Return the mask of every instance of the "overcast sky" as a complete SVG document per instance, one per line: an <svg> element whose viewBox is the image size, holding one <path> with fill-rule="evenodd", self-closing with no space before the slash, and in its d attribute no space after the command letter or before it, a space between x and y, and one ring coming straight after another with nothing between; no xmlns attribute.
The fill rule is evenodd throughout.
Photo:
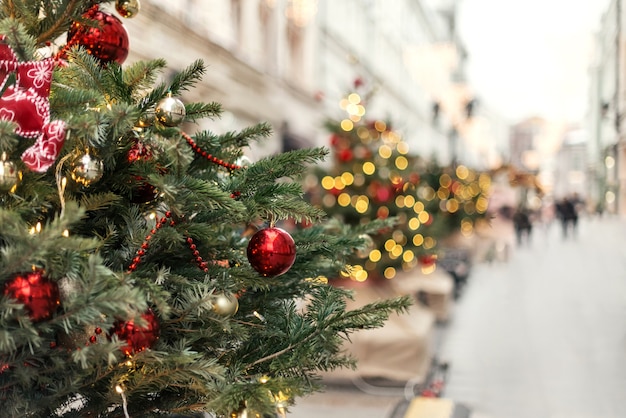
<svg viewBox="0 0 626 418"><path fill-rule="evenodd" d="M468 76L471 85L480 99L499 111L506 118L513 122L531 116L541 116L548 119L574 122L583 118L586 111L588 90L587 72L592 49L592 35L599 27L601 16L608 8L609 0L459 0L458 31L469 53Z"/></svg>

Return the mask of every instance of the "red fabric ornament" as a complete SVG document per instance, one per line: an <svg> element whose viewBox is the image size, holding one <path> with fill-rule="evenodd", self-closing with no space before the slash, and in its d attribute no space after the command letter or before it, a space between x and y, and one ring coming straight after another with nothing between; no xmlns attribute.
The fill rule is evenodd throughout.
<svg viewBox="0 0 626 418"><path fill-rule="evenodd" d="M65 125L63 121L50 121L50 110L49 97L54 65L54 60L50 58L40 61L26 62L18 62L17 57L11 47L7 44L4 36L0 34L0 90L4 89L10 74L16 73L16 84L7 87L0 98L0 119L14 122L17 126L16 134L25 138L36 139L35 143L24 152L21 157L27 167L35 172L45 172L55 161L59 154L65 139Z"/></svg>
<svg viewBox="0 0 626 418"><path fill-rule="evenodd" d="M79 45L85 48L88 53L98 59L105 65L111 62L115 62L121 65L127 58L129 51L129 40L128 35L121 21L115 16L99 10L96 4L86 12L83 17L97 22L97 26L88 26L78 22L73 22L68 32L68 46Z"/></svg>
<svg viewBox="0 0 626 418"><path fill-rule="evenodd" d="M280 228L275 227L271 227L256 232L251 238L248 244L247 251L247 257L252 267L263 276L270 277L278 276L287 272L294 262L296 257L296 248L294 240L289 233Z"/></svg>
<svg viewBox="0 0 626 418"><path fill-rule="evenodd" d="M152 310L149 309L140 316L147 322L146 326L142 327L135 324L132 320L124 321L116 321L110 334L115 334L120 341L125 341L128 345L122 347L122 352L128 356L151 347L156 341L160 334L160 327L158 319Z"/></svg>
<svg viewBox="0 0 626 418"><path fill-rule="evenodd" d="M17 300L24 305L32 321L37 322L50 318L60 303L59 292L57 284L51 281L43 275L42 271L37 270L32 272L14 274L7 282L4 289L4 295Z"/></svg>

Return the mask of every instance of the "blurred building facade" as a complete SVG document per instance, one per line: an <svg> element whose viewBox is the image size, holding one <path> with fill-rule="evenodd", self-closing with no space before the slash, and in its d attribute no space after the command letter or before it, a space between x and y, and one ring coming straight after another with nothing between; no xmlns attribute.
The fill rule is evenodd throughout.
<svg viewBox="0 0 626 418"><path fill-rule="evenodd" d="M589 101L590 105L587 118L590 137L588 143L588 184L589 196L592 201L610 212L626 215L626 128L623 114L626 110L626 41L624 29L626 28L626 14L621 0L612 0L602 18L600 28L595 38L595 54L590 70L590 86Z"/></svg>
<svg viewBox="0 0 626 418"><path fill-rule="evenodd" d="M463 74L465 54L455 31L455 1L437 2L426 0L340 0L142 0L142 9L136 18L124 20L131 41L129 61L163 57L173 72L179 71L196 59L203 59L209 68L202 83L184 97L182 101L215 101L221 103L226 112L221 120L208 122L199 128L217 131L236 129L262 121L269 122L274 128L276 139L250 151L252 158L296 147L328 144L322 125L325 118L334 117L340 112L339 102L358 78L377 90L365 116L392 120L413 152L428 157L435 155L443 163L455 160L476 168L485 168L494 163L495 138L483 132L487 123Z"/></svg>

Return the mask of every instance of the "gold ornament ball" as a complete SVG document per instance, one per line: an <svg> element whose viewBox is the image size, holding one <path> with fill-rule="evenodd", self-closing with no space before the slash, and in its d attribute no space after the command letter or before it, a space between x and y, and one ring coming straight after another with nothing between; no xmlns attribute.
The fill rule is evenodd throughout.
<svg viewBox="0 0 626 418"><path fill-rule="evenodd" d="M134 17L139 13L140 7L140 0L117 0L115 8L116 7L117 12L123 17L126 18L130 18Z"/></svg>
<svg viewBox="0 0 626 418"><path fill-rule="evenodd" d="M220 316L224 317L228 317L233 316L237 312L239 307L237 298L233 294L227 293L215 293L212 299L213 311Z"/></svg>
<svg viewBox="0 0 626 418"><path fill-rule="evenodd" d="M89 186L93 183L96 182L102 178L104 170L103 162L99 159L88 153L80 155L73 160L70 176L75 182L84 186Z"/></svg>
<svg viewBox="0 0 626 418"><path fill-rule="evenodd" d="M14 191L18 184L21 176L19 171L15 163L11 161L0 160L0 191L5 192Z"/></svg>
<svg viewBox="0 0 626 418"><path fill-rule="evenodd" d="M169 95L160 101L156 106L155 113L156 118L159 122L168 127L174 127L180 124L184 119L186 115L185 104L180 100Z"/></svg>

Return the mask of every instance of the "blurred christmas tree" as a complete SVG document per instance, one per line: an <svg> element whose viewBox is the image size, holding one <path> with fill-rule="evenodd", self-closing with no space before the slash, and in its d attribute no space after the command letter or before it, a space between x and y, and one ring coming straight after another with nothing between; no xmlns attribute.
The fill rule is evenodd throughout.
<svg viewBox="0 0 626 418"><path fill-rule="evenodd" d="M401 134L393 129L391 122L378 119L366 118L366 105L374 91L359 77L354 83L353 90L341 100L340 107L344 112L344 118L327 120L326 127L329 132L334 164L327 170L320 168L315 170L321 188L314 192L314 201L328 213L351 225L366 225L373 220L392 219L394 226L381 229L375 234L362 234L361 239L370 246L352 257L352 280L363 281L370 277L392 279L399 271L408 271L420 265L426 272L434 268L441 249L439 245L441 240L458 232L468 235L473 233L475 221L484 217L488 201L486 195L490 185L490 177L462 165L444 166L411 153Z"/></svg>
<svg viewBox="0 0 626 418"><path fill-rule="evenodd" d="M405 311L408 299L387 300L353 311L346 311L346 291L327 286L324 276L336 276L344 266L343 260L361 243L355 231L316 221L307 229L287 231L276 226L281 220L318 221L323 214L304 200L298 179L307 167L325 158L325 149L301 150L265 158L251 165L244 158L243 147L270 136L270 128L263 124L220 136L205 130L190 136L181 129L200 119L220 117L221 107L215 103L184 103L177 98L199 81L205 70L202 62L195 62L166 84L157 80L166 63L161 59L120 67L128 52L128 39L121 20L99 6L110 1L12 1L0 4L0 153L0 289L0 402L3 416L19 417L80 416L142 417L207 412L220 416L275 416L297 397L319 389L317 372L353 364L340 349L343 340L354 330L381 326L390 313ZM115 9L125 18L138 13L137 0L117 0Z"/></svg>

